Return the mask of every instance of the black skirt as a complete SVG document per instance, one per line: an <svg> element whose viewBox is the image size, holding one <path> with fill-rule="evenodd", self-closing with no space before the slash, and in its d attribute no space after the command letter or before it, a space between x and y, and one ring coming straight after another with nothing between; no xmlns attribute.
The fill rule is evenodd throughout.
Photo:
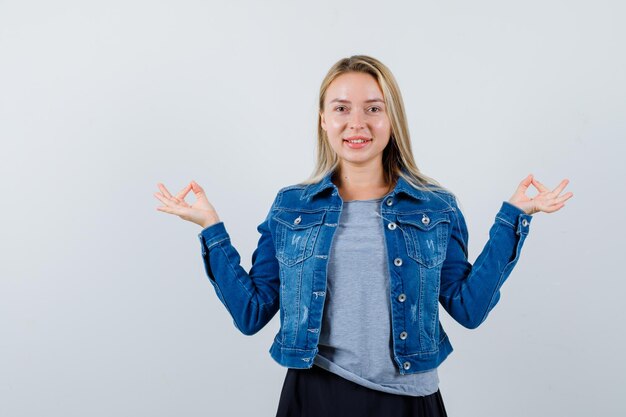
<svg viewBox="0 0 626 417"><path fill-rule="evenodd" d="M447 417L440 391L426 396L417 397L405 395L393 394L371 389L355 383L317 366L313 365L311 369L302 369L288 368L281 393L276 417L333 417L337 416L366 417L414 417L418 416Z"/></svg>

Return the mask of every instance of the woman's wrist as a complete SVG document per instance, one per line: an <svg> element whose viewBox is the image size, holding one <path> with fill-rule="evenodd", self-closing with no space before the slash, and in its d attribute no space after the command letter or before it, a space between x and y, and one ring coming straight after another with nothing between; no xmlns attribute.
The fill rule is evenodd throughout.
<svg viewBox="0 0 626 417"><path fill-rule="evenodd" d="M220 219L217 217L213 217L206 220L206 221L201 224L200 225L203 229L218 223L220 222Z"/></svg>

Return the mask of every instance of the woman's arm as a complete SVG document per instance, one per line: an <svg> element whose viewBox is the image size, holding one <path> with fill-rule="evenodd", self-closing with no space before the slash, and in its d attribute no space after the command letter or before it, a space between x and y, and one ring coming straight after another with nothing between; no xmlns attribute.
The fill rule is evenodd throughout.
<svg viewBox="0 0 626 417"><path fill-rule="evenodd" d="M270 223L273 210L280 192L278 194L265 220L256 228L261 235L257 247L252 256L252 267L248 273L241 267L239 254L232 244L224 224L208 199L202 187L193 180L186 186L174 197L161 182L157 184L160 191L153 195L164 204L156 210L179 216L183 219L200 225L203 229L198 235L201 243L202 255L207 275L219 298L233 318L235 326L244 334L251 335L257 332L268 323L279 309L279 268L271 233ZM186 195L192 191L198 200L191 205L185 201Z"/></svg>
<svg viewBox="0 0 626 417"><path fill-rule="evenodd" d="M252 267L248 273L240 264L241 259L238 252L232 244L228 233L223 222L219 222L203 229L198 235L201 243L202 255L206 273L220 300L233 318L235 326L244 334L249 335L255 334L269 322L279 309L279 290L280 286L279 271L279 265L275 255L275 249L270 229L270 223L275 200L264 221L256 229L261 234L256 248L252 255Z"/></svg>
<svg viewBox="0 0 626 417"><path fill-rule="evenodd" d="M450 195L450 203L453 208L451 226L452 230L447 249L447 255L442 267L439 301L449 314L462 325L468 328L476 328L483 322L500 298L500 289L519 259L520 253L528 232L533 213L541 212L551 213L560 210L573 195L572 191L561 195L570 180L564 179L552 192L530 174L519 185L509 201L504 201L489 232L489 239L473 265L468 260L468 231L464 217L454 197ZM525 194L532 183L539 193L531 198Z"/></svg>
<svg viewBox="0 0 626 417"><path fill-rule="evenodd" d="M464 217L455 199L451 197L451 204L454 209L451 221L451 236L448 244L446 258L442 266L439 301L448 313L458 322L467 328L474 329L482 323L500 298L500 288L511 272L519 258L521 249L528 233L532 216L508 202L504 201L489 232L489 239L473 265L468 260L468 231Z"/></svg>

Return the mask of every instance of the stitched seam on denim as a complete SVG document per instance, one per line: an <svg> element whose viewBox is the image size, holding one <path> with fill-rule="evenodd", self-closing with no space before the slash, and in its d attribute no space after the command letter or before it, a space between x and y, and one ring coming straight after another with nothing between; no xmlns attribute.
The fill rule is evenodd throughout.
<svg viewBox="0 0 626 417"><path fill-rule="evenodd" d="M302 352L308 353L313 352L316 350L314 349L303 349L287 347L283 345L283 344L277 341L274 342L278 345L279 345L279 349L282 351Z"/></svg>
<svg viewBox="0 0 626 417"><path fill-rule="evenodd" d="M430 224L427 226L421 226L419 223L411 221L407 221L407 219L402 219L400 215L398 217L398 223L401 223L406 225L410 225L423 231L426 232L433 230L436 226L442 223L449 223L449 219L439 219L434 223Z"/></svg>
<svg viewBox="0 0 626 417"><path fill-rule="evenodd" d="M489 254L491 250L492 244L490 241L487 247L487 251L482 259L482 261L478 266L477 268L474 268L474 265L472 265L472 269L470 271L470 275L467 277L471 276L476 277L480 268L485 264L484 259L487 259ZM462 291L458 291L456 296L450 297L453 299L458 299L462 293ZM465 279L466 285L469 285ZM445 297L443 298L447 298L449 297ZM498 230L497 228L496 231Z"/></svg>
<svg viewBox="0 0 626 417"><path fill-rule="evenodd" d="M277 195L274 202L274 207L278 207L280 204L282 200L283 195L283 191L281 190L280 190Z"/></svg>
<svg viewBox="0 0 626 417"><path fill-rule="evenodd" d="M494 290L491 295L490 300L486 307L485 311L479 322L479 324L483 322L489 312L489 308L493 299L494 295L499 287L500 280L502 276L502 273L499 279L498 278L498 283L494 288ZM497 224L496 228L494 231L494 238L497 234L498 230L500 230L501 225ZM488 255L491 251L493 244L494 243L490 242L488 252L486 255ZM484 260L483 261L479 266L478 271L485 264ZM483 259L488 259L488 256L485 256ZM505 268L506 270L506 265Z"/></svg>
<svg viewBox="0 0 626 417"><path fill-rule="evenodd" d="M317 243L318 238L322 228L320 224L318 227L312 227L307 240L305 247L305 251L303 261L308 258L312 256L315 251L315 247Z"/></svg>
<svg viewBox="0 0 626 417"><path fill-rule="evenodd" d="M242 331L242 329L240 325L236 321L231 309L228 304L225 297L224 298L223 293L220 287L216 281L209 279L209 280L216 290L218 292L218 296L224 305L229 314L233 319L235 326L238 330ZM229 258L225 256L227 260Z"/></svg>
<svg viewBox="0 0 626 417"><path fill-rule="evenodd" d="M238 283L246 293L251 301L258 305L258 301L254 299L253 295L252 295L241 281L236 271L232 265L231 264L227 254L226 253L222 246L220 246L221 251L223 252L224 256L228 262L227 263L229 267L236 279Z"/></svg>
<svg viewBox="0 0 626 417"><path fill-rule="evenodd" d="M278 295L274 297L269 301L264 303L258 303L259 307L268 309L268 308L272 306L279 297Z"/></svg>
<svg viewBox="0 0 626 417"><path fill-rule="evenodd" d="M279 190L282 192L288 191L296 189L303 190L307 188L307 185L292 184L294 185L289 185L282 188Z"/></svg>
<svg viewBox="0 0 626 417"><path fill-rule="evenodd" d="M322 224L323 220L316 221L315 223L311 223L306 225L308 227L301 227L293 228L291 227L292 223L286 222L285 220L281 219L277 216L278 212L277 214L273 216L273 219L278 222L284 225L290 229L293 230L301 230L314 227L314 226Z"/></svg>
<svg viewBox="0 0 626 417"><path fill-rule="evenodd" d="M397 239L391 239L391 243L387 238L385 232L383 232L383 238L386 251L385 256L387 260L386 263L389 275L389 287L390 299L392 289L394 288L393 277L396 272L388 261L389 251L397 251ZM394 355L394 359L398 348L395 338L395 331L396 327L393 312L393 301L390 300L391 305L390 306L391 317L390 324L390 328L392 335L391 339L392 341L392 350ZM402 305L402 317L405 317L406 313L406 305ZM404 284L403 280L400 280L401 290L404 294ZM379 215L381 218L381 223L384 229L384 217ZM397 362L399 366L403 365L399 362ZM327 262L326 270L328 270L328 264ZM391 247L390 245L395 245L395 247ZM378 215L377 211L373 212ZM326 302L325 298L324 302Z"/></svg>
<svg viewBox="0 0 626 417"><path fill-rule="evenodd" d="M502 217L500 216L496 216L496 219L499 220L504 223L510 226L515 230L515 225L506 220Z"/></svg>
<svg viewBox="0 0 626 417"><path fill-rule="evenodd" d="M281 224L276 227L278 243L279 243L278 248L276 255L277 259L281 262L283 262L283 258L282 254L284 253L284 249L286 238L286 229Z"/></svg>
<svg viewBox="0 0 626 417"><path fill-rule="evenodd" d="M329 203L328 205L324 205L313 209L308 209L302 206L284 205L285 206L278 204L274 206L275 210L293 211L300 212L314 213L319 211L332 212L342 212L342 207L338 205L334 205Z"/></svg>
<svg viewBox="0 0 626 417"><path fill-rule="evenodd" d="M433 310L434 312L431 324L432 333L430 334L431 340L436 341L435 335L437 329L436 329L438 318L438 298L440 282L442 280L438 279L435 285L435 291L433 303L435 304ZM439 279L441 275L441 267L434 267L439 270L438 275Z"/></svg>
<svg viewBox="0 0 626 417"><path fill-rule="evenodd" d="M436 214L443 214L455 210L454 208L450 207L439 209L420 209L408 211L404 210L400 210L384 208L383 212L390 214L405 215L409 215L426 213L431 214L431 213Z"/></svg>
<svg viewBox="0 0 626 417"><path fill-rule="evenodd" d="M212 242L210 245L207 245L207 250L209 250L213 247L225 241L230 239L229 237L225 237L217 241Z"/></svg>
<svg viewBox="0 0 626 417"><path fill-rule="evenodd" d="M307 249L310 243L313 232L313 228L317 225L301 230L308 230L308 232L303 250L298 252L296 258L287 260L284 254L287 238L287 230L293 230L286 227L283 222L279 222L282 227L276 229L283 232L279 234L279 248L276 254L276 257L279 262L288 266L292 267L297 264L302 263L310 257L311 257L314 251L314 246L316 239L314 239L311 248L311 254L307 255ZM321 226L317 228L318 234Z"/></svg>
<svg viewBox="0 0 626 417"><path fill-rule="evenodd" d="M284 344L285 336L285 330L283 327L286 321L286 313L285 309L283 305L281 305L279 310L280 324L280 329L275 338L276 341L279 335L280 337L280 345ZM285 272L283 267L279 267L279 278L280 282L279 291L280 296L284 304L284 298L286 290L284 284L285 281L284 276Z"/></svg>
<svg viewBox="0 0 626 417"><path fill-rule="evenodd" d="M484 315L482 321L484 321L488 313L492 303L498 290L503 284L503 276L507 275L507 271L513 269L508 267L514 264L518 260L521 247L523 243L523 238L519 238L515 247L515 254L514 259L507 263L504 267L501 273L499 278L498 283L487 307L487 310Z"/></svg>
<svg viewBox="0 0 626 417"><path fill-rule="evenodd" d="M403 355L399 355L405 358L416 356L431 355L440 351L439 347L444 340L448 339L448 335L447 335L444 330L442 337L438 342L438 346L434 349L432 350L419 352L411 354Z"/></svg>
<svg viewBox="0 0 626 417"><path fill-rule="evenodd" d="M416 356L420 356L427 355L435 353L439 351L439 350L438 346L436 349L409 354L399 355L405 358Z"/></svg>
<svg viewBox="0 0 626 417"><path fill-rule="evenodd" d="M300 324L301 317L300 306L301 305L300 300L302 281L302 274L304 263L303 261L299 266L298 269L296 292L295 302L296 306L296 312L297 312L295 324L295 333L293 339L293 345L297 344L298 338L298 332Z"/></svg>
<svg viewBox="0 0 626 417"><path fill-rule="evenodd" d="M437 192L432 192L428 194L430 195L434 195L435 196L448 205L449 208L453 208L449 201L440 196L439 196ZM448 193L444 193L444 195L448 196L449 195Z"/></svg>
<svg viewBox="0 0 626 417"><path fill-rule="evenodd" d="M327 211L328 211L328 209L323 207L314 209L309 209L301 207L292 207L286 206L284 207L278 207L276 208L280 211L289 212L304 213L311 214L320 212L323 213Z"/></svg>
<svg viewBox="0 0 626 417"><path fill-rule="evenodd" d="M438 341L438 344L442 344L440 343L447 338L448 338L448 336L443 327L444 326L441 326L440 330L440 337ZM441 325L441 323L439 319L437 325Z"/></svg>
<svg viewBox="0 0 626 417"><path fill-rule="evenodd" d="M465 254L466 258L469 257L469 248L467 243L463 235L463 228L462 228L460 220L459 215L456 208L453 208L457 225L459 231L459 235L462 241L463 246L463 250Z"/></svg>
<svg viewBox="0 0 626 417"><path fill-rule="evenodd" d="M419 291L420 295L418 309L418 315L419 313L418 322L418 329L420 346L423 347L424 343L422 335L425 332L423 320L423 315L424 293L424 285L425 275L422 269L426 269L424 266L420 265L418 266L419 276Z"/></svg>

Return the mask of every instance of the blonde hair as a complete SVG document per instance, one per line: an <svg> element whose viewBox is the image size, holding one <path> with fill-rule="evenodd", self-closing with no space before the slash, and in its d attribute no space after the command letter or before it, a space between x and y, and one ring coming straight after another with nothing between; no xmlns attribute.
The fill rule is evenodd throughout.
<svg viewBox="0 0 626 417"><path fill-rule="evenodd" d="M454 194L434 179L422 173L416 165L413 155L407 121L401 94L395 78L387 66L376 59L365 55L354 55L338 61L331 67L321 84L319 96L317 155L317 161L313 173L304 181L299 184L310 184L318 182L328 173L337 170L339 159L329 143L326 133L321 124L321 114L324 110L324 104L326 92L330 84L340 75L351 72L367 73L373 76L377 81L383 93L385 103L391 126L391 134L389 142L383 152L383 163L384 179L387 184L391 184L400 176L415 188L425 191L434 191L433 187Z"/></svg>

